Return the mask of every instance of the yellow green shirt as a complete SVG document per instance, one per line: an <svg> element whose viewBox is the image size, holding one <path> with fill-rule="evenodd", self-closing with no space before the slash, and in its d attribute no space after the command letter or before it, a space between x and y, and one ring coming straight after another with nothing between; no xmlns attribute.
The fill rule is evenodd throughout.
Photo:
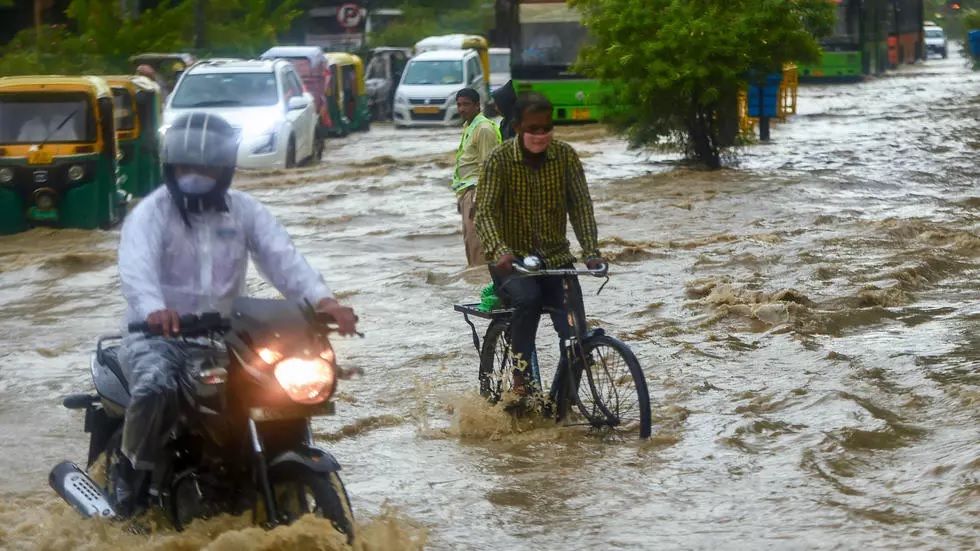
<svg viewBox="0 0 980 551"><path fill-rule="evenodd" d="M464 132L457 152L452 189L459 195L471 187L477 185L481 167L492 151L500 144L501 138L500 132L494 122L480 113L474 120L464 127Z"/></svg>
<svg viewBox="0 0 980 551"><path fill-rule="evenodd" d="M558 267L575 261L567 236L567 224L570 219L578 241L584 250L585 259L599 257L597 231L593 207L580 158L570 144L554 139L545 152L545 159L538 168L531 168L524 162L522 149L515 138L505 142L492 152L483 167L477 187L475 225L485 249L488 261L492 262L507 251L521 257L533 254L540 256L548 267Z"/></svg>

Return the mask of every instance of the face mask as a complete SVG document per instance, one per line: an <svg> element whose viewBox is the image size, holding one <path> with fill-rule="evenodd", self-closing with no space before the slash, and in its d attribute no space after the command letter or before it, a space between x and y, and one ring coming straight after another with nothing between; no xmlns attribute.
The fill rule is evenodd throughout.
<svg viewBox="0 0 980 551"><path fill-rule="evenodd" d="M216 186L216 179L201 174L193 173L181 175L177 180L177 184L182 193L193 195L199 195L208 193Z"/></svg>
<svg viewBox="0 0 980 551"><path fill-rule="evenodd" d="M524 147L530 152L534 154L539 154L544 152L553 139L553 131L543 134L533 134L523 133L522 136Z"/></svg>

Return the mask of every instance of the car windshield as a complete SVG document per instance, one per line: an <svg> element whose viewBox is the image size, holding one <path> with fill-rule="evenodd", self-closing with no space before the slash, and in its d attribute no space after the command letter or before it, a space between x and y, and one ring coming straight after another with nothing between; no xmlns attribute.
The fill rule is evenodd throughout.
<svg viewBox="0 0 980 551"><path fill-rule="evenodd" d="M500 53L498 54L490 54L489 58L490 60L490 73L510 73L510 55L506 53Z"/></svg>
<svg viewBox="0 0 980 551"><path fill-rule="evenodd" d="M69 142L94 142L96 138L96 127L95 118L87 95L83 93L62 92L0 93L0 143L11 144L36 144L44 141L64 143Z"/></svg>
<svg viewBox="0 0 980 551"><path fill-rule="evenodd" d="M180 82L169 106L177 108L212 107L251 107L275 105L279 100L275 74L271 73L217 73L188 75Z"/></svg>
<svg viewBox="0 0 980 551"><path fill-rule="evenodd" d="M135 129L135 115L132 96L127 88L115 87L111 90L113 91L115 127L117 130L127 131Z"/></svg>
<svg viewBox="0 0 980 551"><path fill-rule="evenodd" d="M931 38L943 38L945 33L940 29L930 29L926 31L926 37Z"/></svg>
<svg viewBox="0 0 980 551"><path fill-rule="evenodd" d="M411 61L405 73L403 83L408 85L459 84L463 83L463 65L461 60L441 60L439 61Z"/></svg>

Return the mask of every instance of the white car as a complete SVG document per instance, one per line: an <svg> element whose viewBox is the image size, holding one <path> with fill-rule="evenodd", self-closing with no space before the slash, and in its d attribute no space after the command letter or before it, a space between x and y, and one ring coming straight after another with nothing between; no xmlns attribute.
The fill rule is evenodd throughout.
<svg viewBox="0 0 980 551"><path fill-rule="evenodd" d="M463 88L469 87L477 90L481 97L481 107L486 104L486 85L478 54L475 50L438 50L421 53L408 61L395 94L394 107L394 125L398 127L435 125L444 126L460 126L462 122L456 106L456 93Z"/></svg>
<svg viewBox="0 0 980 551"><path fill-rule="evenodd" d="M161 130L161 139L175 119L187 113L204 111L222 117L239 132L238 166L244 168L290 168L307 159L314 159L316 155L316 130L317 118L313 97L304 91L301 79L291 64L285 60L238 60L223 59L201 61L182 74L164 108Z"/></svg>

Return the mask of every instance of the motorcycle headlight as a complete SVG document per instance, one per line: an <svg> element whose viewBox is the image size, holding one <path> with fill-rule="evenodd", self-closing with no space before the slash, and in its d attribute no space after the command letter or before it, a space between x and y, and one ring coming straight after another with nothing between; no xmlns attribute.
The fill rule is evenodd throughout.
<svg viewBox="0 0 980 551"><path fill-rule="evenodd" d="M257 355L264 361L269 365L273 365L284 357L282 354L274 350L267 348L262 348L257 350Z"/></svg>
<svg viewBox="0 0 980 551"><path fill-rule="evenodd" d="M327 400L333 393L336 378L333 364L322 358L304 359L291 357L280 361L276 364L274 372L277 380L285 392L293 401L303 404L316 404Z"/></svg>

